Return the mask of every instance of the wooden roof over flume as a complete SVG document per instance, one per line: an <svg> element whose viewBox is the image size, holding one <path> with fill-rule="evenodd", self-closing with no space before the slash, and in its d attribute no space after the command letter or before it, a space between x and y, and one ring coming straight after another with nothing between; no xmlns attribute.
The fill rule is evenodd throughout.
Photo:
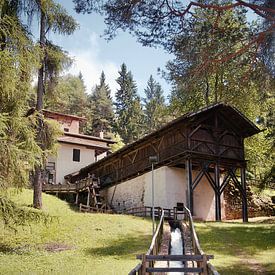
<svg viewBox="0 0 275 275"><path fill-rule="evenodd" d="M246 163L244 156L244 139L260 132L261 130L234 107L223 103L217 103L195 112L190 112L170 122L158 130L148 135L133 143L128 145L100 160L85 167L74 173L68 175L64 177L73 183L86 177L91 173L100 178L102 188L110 186L150 171L151 167L149 160L149 156L158 156L158 163L154 166L157 168L163 166L185 167L185 160L192 157L193 169L197 165L199 166L201 160L210 162L215 161L220 163L220 167L224 166L245 167Z"/></svg>

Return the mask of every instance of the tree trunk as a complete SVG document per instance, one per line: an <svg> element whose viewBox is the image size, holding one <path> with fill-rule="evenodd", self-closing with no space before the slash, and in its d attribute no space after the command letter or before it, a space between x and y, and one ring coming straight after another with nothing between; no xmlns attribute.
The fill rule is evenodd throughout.
<svg viewBox="0 0 275 275"><path fill-rule="evenodd" d="M37 141L41 148L43 149L42 131L43 126L42 113L43 106L44 84L44 54L41 61L41 66L38 72L38 76L37 97L36 110L39 112L38 116L37 137ZM33 207L41 209L42 207L42 182L41 173L42 167L40 166L36 166L35 168L33 186L34 190L33 197ZM41 6L41 1L40 4L41 13L40 24L40 41L39 39L41 49L43 50L45 46L46 39L45 38L46 18Z"/></svg>

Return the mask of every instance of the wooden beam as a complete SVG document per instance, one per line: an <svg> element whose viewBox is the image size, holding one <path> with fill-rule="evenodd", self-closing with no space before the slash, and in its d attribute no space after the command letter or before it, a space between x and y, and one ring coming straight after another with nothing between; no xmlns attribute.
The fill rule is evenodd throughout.
<svg viewBox="0 0 275 275"><path fill-rule="evenodd" d="M192 181L192 163L190 158L188 158L187 157L185 166L187 181L187 185L188 203L188 207L192 215L194 214L193 207L193 198Z"/></svg>
<svg viewBox="0 0 275 275"><path fill-rule="evenodd" d="M215 194L215 205L216 221L221 221L221 206L220 189L220 177L219 164L217 163L215 163L215 183L216 187Z"/></svg>
<svg viewBox="0 0 275 275"><path fill-rule="evenodd" d="M243 168L245 167L241 168L241 184L243 189L242 204L242 210L243 222L248 222L248 217L247 200L246 187L246 183L245 168Z"/></svg>

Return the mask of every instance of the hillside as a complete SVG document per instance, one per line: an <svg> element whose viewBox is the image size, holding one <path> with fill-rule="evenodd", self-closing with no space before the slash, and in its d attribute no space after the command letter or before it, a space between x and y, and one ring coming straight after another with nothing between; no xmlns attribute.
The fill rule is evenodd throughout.
<svg viewBox="0 0 275 275"><path fill-rule="evenodd" d="M275 263L274 259L275 255L275 217L259 217L255 218L249 219L249 223L245 224L240 220L236 220L233 222L196 222L196 230L202 247L205 253L214 254L215 259L211 261L220 273L221 274L235 275L240 274L275 274Z"/></svg>
<svg viewBox="0 0 275 275"><path fill-rule="evenodd" d="M130 216L97 214L91 214L79 213L71 208L69 204L51 195L43 194L44 211L54 218L53 221L47 224L33 224L18 229L17 233L4 227L0 220L1 231L0 236L0 274L31 273L39 274L46 273L79 274L126 274L136 265L135 255L146 251L150 243L151 224L149 220ZM12 195L14 201L25 206L30 205L32 201L32 190L24 190L20 193Z"/></svg>

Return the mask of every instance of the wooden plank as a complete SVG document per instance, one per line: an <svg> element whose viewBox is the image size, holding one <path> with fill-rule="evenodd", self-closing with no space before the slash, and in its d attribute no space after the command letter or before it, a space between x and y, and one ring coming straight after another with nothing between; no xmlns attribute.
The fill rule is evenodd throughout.
<svg viewBox="0 0 275 275"><path fill-rule="evenodd" d="M204 259L204 255L146 255L146 261L203 261ZM207 260L211 259L215 259L213 255L205 255ZM138 255L137 254L136 259L142 259L142 255Z"/></svg>
<svg viewBox="0 0 275 275"><path fill-rule="evenodd" d="M146 272L152 273L153 272L186 272L195 273L199 273L203 272L203 268L191 268L185 267L181 268L173 267L148 267L150 268L146 268Z"/></svg>
<svg viewBox="0 0 275 275"><path fill-rule="evenodd" d="M136 273L140 271L142 267L142 264L140 263L127 274L129 275L136 275Z"/></svg>

